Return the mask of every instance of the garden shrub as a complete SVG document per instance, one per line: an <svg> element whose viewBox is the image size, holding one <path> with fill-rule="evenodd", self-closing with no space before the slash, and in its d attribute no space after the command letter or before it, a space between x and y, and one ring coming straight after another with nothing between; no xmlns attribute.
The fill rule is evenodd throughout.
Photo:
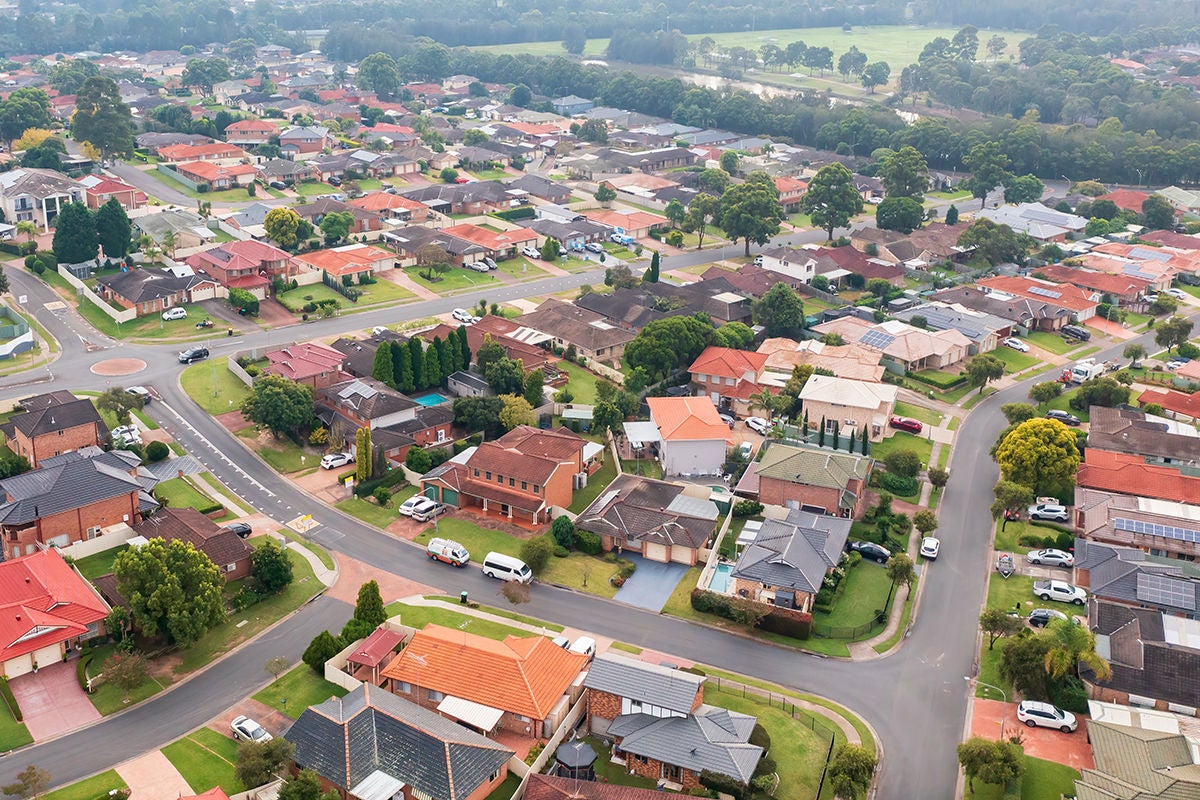
<svg viewBox="0 0 1200 800"><path fill-rule="evenodd" d="M590 555L598 555L602 549L602 541L600 536L590 531L576 529L575 534L575 547L581 552Z"/></svg>
<svg viewBox="0 0 1200 800"><path fill-rule="evenodd" d="M1089 714L1088 697L1088 692L1082 681L1073 676L1068 676L1064 679L1053 683L1050 687L1050 702L1059 707L1076 714Z"/></svg>
<svg viewBox="0 0 1200 800"><path fill-rule="evenodd" d="M753 774L755 777L762 776L769 776L775 774L777 767L776 762L768 756L763 755L756 766Z"/></svg>
<svg viewBox="0 0 1200 800"><path fill-rule="evenodd" d="M259 602L262 598L260 594L247 586L243 586L232 598L230 602L235 611L242 611L250 607Z"/></svg>
<svg viewBox="0 0 1200 800"><path fill-rule="evenodd" d="M388 487L380 485L376 487L372 493L373 497L379 506L385 507L390 503L391 493Z"/></svg>
<svg viewBox="0 0 1200 800"><path fill-rule="evenodd" d="M894 473L886 472L880 474L879 482L880 486L894 495L903 496L910 496L916 494L919 489L919 481L915 478L905 477Z"/></svg>
<svg viewBox="0 0 1200 800"><path fill-rule="evenodd" d="M740 518L754 516L763 512L763 504L755 501L747 500L741 500L734 504L732 511L734 518Z"/></svg>
<svg viewBox="0 0 1200 800"><path fill-rule="evenodd" d="M760 746L765 754L770 750L771 742L771 737L761 723L756 722L748 741L751 745Z"/></svg>
<svg viewBox="0 0 1200 800"><path fill-rule="evenodd" d="M797 610L780 607L772 607L770 611L760 622L758 627L763 630L803 640L810 639L812 630L812 617L809 613Z"/></svg>
<svg viewBox="0 0 1200 800"><path fill-rule="evenodd" d="M570 551L566 548L560 545L555 545L553 553L554 557L561 558L566 558L570 555Z"/></svg>
<svg viewBox="0 0 1200 800"><path fill-rule="evenodd" d="M8 706L15 720L20 723L23 719L23 714L14 696L10 687L6 676L0 676L0 696L3 696L4 701Z"/></svg>
<svg viewBox="0 0 1200 800"><path fill-rule="evenodd" d="M382 477L357 484L354 488L355 496L360 497L373 496L376 489L380 487L393 488L405 485L406 481L403 470L397 468L389 470ZM354 477L355 472L351 471L338 478L342 482Z"/></svg>
<svg viewBox="0 0 1200 800"><path fill-rule="evenodd" d="M746 787L733 777L706 769L701 772L699 779L700 784L713 791L730 795L736 800L745 800L746 792Z"/></svg>
<svg viewBox="0 0 1200 800"><path fill-rule="evenodd" d="M145 450L146 458L152 462L159 462L166 458L170 455L170 449L168 445L161 441L156 440L148 443Z"/></svg>

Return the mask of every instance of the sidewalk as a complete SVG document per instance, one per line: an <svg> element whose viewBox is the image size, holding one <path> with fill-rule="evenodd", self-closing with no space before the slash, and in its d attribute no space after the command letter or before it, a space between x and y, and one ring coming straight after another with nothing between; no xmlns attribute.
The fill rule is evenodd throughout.
<svg viewBox="0 0 1200 800"><path fill-rule="evenodd" d="M313 570L315 577L326 587L333 586L338 578L338 572L327 568L320 558L308 548L301 544L272 531L269 535L285 548L290 549L302 556L308 561Z"/></svg>

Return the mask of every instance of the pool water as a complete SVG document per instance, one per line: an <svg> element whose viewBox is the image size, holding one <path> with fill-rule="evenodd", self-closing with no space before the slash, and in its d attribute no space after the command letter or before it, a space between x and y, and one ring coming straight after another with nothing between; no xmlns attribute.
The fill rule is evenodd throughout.
<svg viewBox="0 0 1200 800"><path fill-rule="evenodd" d="M728 593L731 582L731 574L732 567L728 564L718 564L715 568L714 573L710 581L709 588L710 591L721 593Z"/></svg>
<svg viewBox="0 0 1200 800"><path fill-rule="evenodd" d="M449 398L435 392L431 392L417 397L413 397L412 400L422 406L428 407L437 406L449 402Z"/></svg>

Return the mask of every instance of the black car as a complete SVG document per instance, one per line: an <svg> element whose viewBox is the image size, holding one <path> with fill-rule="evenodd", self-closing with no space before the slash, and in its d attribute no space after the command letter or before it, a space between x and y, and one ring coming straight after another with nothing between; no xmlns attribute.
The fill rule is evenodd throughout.
<svg viewBox="0 0 1200 800"><path fill-rule="evenodd" d="M1056 420L1070 426L1078 426L1081 420L1075 415L1063 410L1055 409L1051 409L1046 414L1046 418Z"/></svg>
<svg viewBox="0 0 1200 800"><path fill-rule="evenodd" d="M1055 619L1067 619L1067 615L1053 609L1041 608L1037 608L1030 612L1028 622L1030 626L1039 628L1044 627L1051 621Z"/></svg>
<svg viewBox="0 0 1200 800"><path fill-rule="evenodd" d="M340 187L343 182L341 178L336 176L331 176L327 182L331 185L336 187Z"/></svg>
<svg viewBox="0 0 1200 800"><path fill-rule="evenodd" d="M851 541L848 545L848 549L859 553L863 558L875 561L882 564L887 562L891 557L891 552L882 546L875 543L863 541Z"/></svg>
<svg viewBox="0 0 1200 800"><path fill-rule="evenodd" d="M1073 325L1066 325L1061 329L1061 333L1065 335L1085 342L1091 340L1091 332L1081 326Z"/></svg>
<svg viewBox="0 0 1200 800"><path fill-rule="evenodd" d="M178 355L178 359L180 363L189 364L208 358L210 354L208 348L199 346L189 348Z"/></svg>
<svg viewBox="0 0 1200 800"><path fill-rule="evenodd" d="M276 189L281 191L287 189L286 184L281 181L276 180L269 183L270 188Z"/></svg>
<svg viewBox="0 0 1200 800"><path fill-rule="evenodd" d="M247 538L252 535L253 531L252 527L248 523L242 522L235 522L223 527L224 530L237 534L240 538Z"/></svg>

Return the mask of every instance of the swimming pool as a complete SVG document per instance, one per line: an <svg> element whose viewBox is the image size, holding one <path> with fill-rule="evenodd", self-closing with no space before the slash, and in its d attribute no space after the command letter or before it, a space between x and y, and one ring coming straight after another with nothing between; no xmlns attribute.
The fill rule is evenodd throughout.
<svg viewBox="0 0 1200 800"><path fill-rule="evenodd" d="M436 392L430 392L417 397L413 397L412 400L422 406L429 407L440 405L449 402L450 399Z"/></svg>
<svg viewBox="0 0 1200 800"><path fill-rule="evenodd" d="M710 591L721 593L728 593L731 580L730 574L732 567L728 564L718 564L715 568L714 573L710 581L709 588Z"/></svg>

